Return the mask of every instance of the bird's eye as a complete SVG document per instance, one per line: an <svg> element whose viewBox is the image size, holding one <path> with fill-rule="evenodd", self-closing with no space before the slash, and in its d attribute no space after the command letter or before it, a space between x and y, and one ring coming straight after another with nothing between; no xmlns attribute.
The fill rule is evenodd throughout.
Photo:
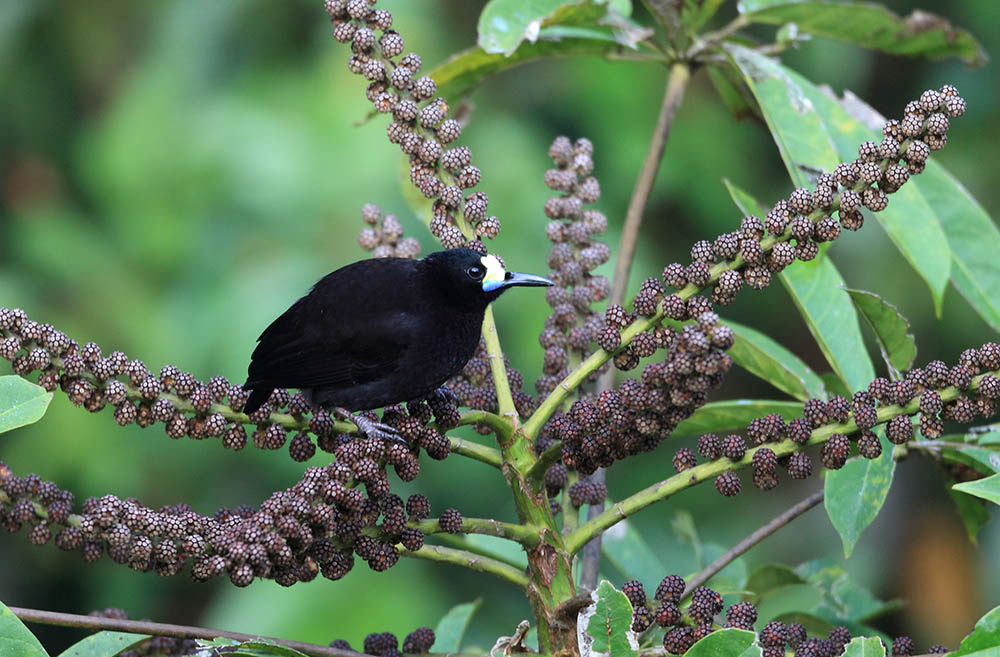
<svg viewBox="0 0 1000 657"><path fill-rule="evenodd" d="M485 270L483 267L476 265L468 268L467 273L470 277L476 280L479 280L483 278L485 274Z"/></svg>

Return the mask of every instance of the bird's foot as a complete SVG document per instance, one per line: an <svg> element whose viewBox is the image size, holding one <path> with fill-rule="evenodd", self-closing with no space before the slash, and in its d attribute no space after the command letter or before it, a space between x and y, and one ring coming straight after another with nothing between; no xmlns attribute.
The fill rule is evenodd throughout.
<svg viewBox="0 0 1000 657"><path fill-rule="evenodd" d="M367 436L389 441L397 442L407 447L410 445L403 439L395 428L389 425L371 419L363 415L355 415L344 409L334 409L338 416L345 420L353 423L357 426L359 433Z"/></svg>
<svg viewBox="0 0 1000 657"><path fill-rule="evenodd" d="M460 406L460 401L453 391L447 386L440 386L431 393L430 398L435 398L445 402L449 402L454 406Z"/></svg>

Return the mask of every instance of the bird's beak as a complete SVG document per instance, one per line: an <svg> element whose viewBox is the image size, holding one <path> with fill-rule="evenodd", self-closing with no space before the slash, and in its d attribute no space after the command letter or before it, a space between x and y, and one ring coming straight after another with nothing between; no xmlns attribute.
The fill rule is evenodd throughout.
<svg viewBox="0 0 1000 657"><path fill-rule="evenodd" d="M540 276L530 274L514 272L505 272L504 280L492 284L491 288L485 291L490 291L517 286L552 286L556 283L548 279ZM487 287L484 282L484 289Z"/></svg>

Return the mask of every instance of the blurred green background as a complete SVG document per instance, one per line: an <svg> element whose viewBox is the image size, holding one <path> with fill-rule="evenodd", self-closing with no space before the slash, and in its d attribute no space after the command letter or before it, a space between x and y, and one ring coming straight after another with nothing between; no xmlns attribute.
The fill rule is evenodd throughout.
<svg viewBox="0 0 1000 657"><path fill-rule="evenodd" d="M358 126L368 110L361 81L346 70L347 48L333 41L321 1L163 0L3 0L0 11L0 305L20 307L74 336L140 358L153 370L169 362L204 378L219 373L241 381L255 337L266 324L324 273L364 255L356 245L360 206L370 201L397 215L428 252L434 244L400 196L398 151L384 139L384 117ZM135 573L106 561L87 567L76 557L0 535L0 598L7 604L81 613L109 606L124 607L132 617L204 625L324 643L341 636L358 645L367 632L432 626L451 605L482 597L485 603L470 628L470 642L485 648L531 614L523 595L485 576L409 559L381 576L359 564L343 582L320 580L286 589L259 580L248 589ZM546 147L556 134L592 139L612 248L656 117L666 71L653 65L578 58L533 64L491 79L471 96L476 110L464 136L504 230L494 246L515 269L545 273ZM834 558L883 598L905 597L911 604L880 623L886 631L954 644L984 611L1000 602L1000 529L995 521L982 530L978 550L970 547L933 465L915 457L901 466L885 508L849 561L822 510L814 511L749 554L750 563ZM155 506L183 501L208 514L221 505L255 504L297 480L303 468L282 454L225 451L215 442L169 441L160 429L117 428L107 411L91 416L57 395L43 422L1 437L0 457L18 473L36 472L83 497L111 492ZM725 176L766 202L788 193L788 178L764 125L730 117L702 73L692 83L675 123L649 208L633 279L658 274L664 264L685 258L691 242L733 229L740 219L720 181ZM953 122L947 149L935 155L995 217L1000 211L995 135L1000 131L996 68L883 56L827 40L813 40L783 59L815 82L853 91L890 117L925 88L954 83L970 103L967 116ZM996 337L952 288L936 320L928 292L873 221L862 232L845 234L831 252L850 286L879 292L910 318L919 346L918 362L955 359L961 350ZM695 570L693 552L674 535L670 522L681 510L691 513L703 540L727 546L817 486L819 479L724 500L708 485L691 490L634 518L668 568L645 578L649 588L665 573ZM429 66L474 43L480 3L463 0L383 0L408 44ZM400 493L428 493L436 511L454 505L467 515L514 516L507 494L492 469L454 457L443 463L425 461L417 482L395 485ZM767 332L821 371L828 369L780 285L762 293L745 292L725 315ZM505 298L496 309L503 343L531 386L542 354L536 340L546 309L542 296L525 294L517 304ZM992 0L923 4L973 32L990 54L1000 52L1000 15ZM620 497L667 474L672 449L667 445L652 455L617 464L609 476L610 496ZM720 397L783 397L752 378L733 373ZM38 629L52 651L81 636L72 630ZM907 0L886 3L900 14L922 6Z"/></svg>

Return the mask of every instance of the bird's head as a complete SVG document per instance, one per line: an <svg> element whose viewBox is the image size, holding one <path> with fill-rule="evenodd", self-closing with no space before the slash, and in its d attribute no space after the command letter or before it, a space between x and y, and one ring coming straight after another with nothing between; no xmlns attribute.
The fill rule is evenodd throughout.
<svg viewBox="0 0 1000 657"><path fill-rule="evenodd" d="M437 275L446 279L449 286L465 299L485 305L492 301L509 288L519 286L551 286L555 284L550 280L536 275L506 271L498 258L492 254L484 256L470 249L460 248L429 254L424 260L437 270Z"/></svg>

